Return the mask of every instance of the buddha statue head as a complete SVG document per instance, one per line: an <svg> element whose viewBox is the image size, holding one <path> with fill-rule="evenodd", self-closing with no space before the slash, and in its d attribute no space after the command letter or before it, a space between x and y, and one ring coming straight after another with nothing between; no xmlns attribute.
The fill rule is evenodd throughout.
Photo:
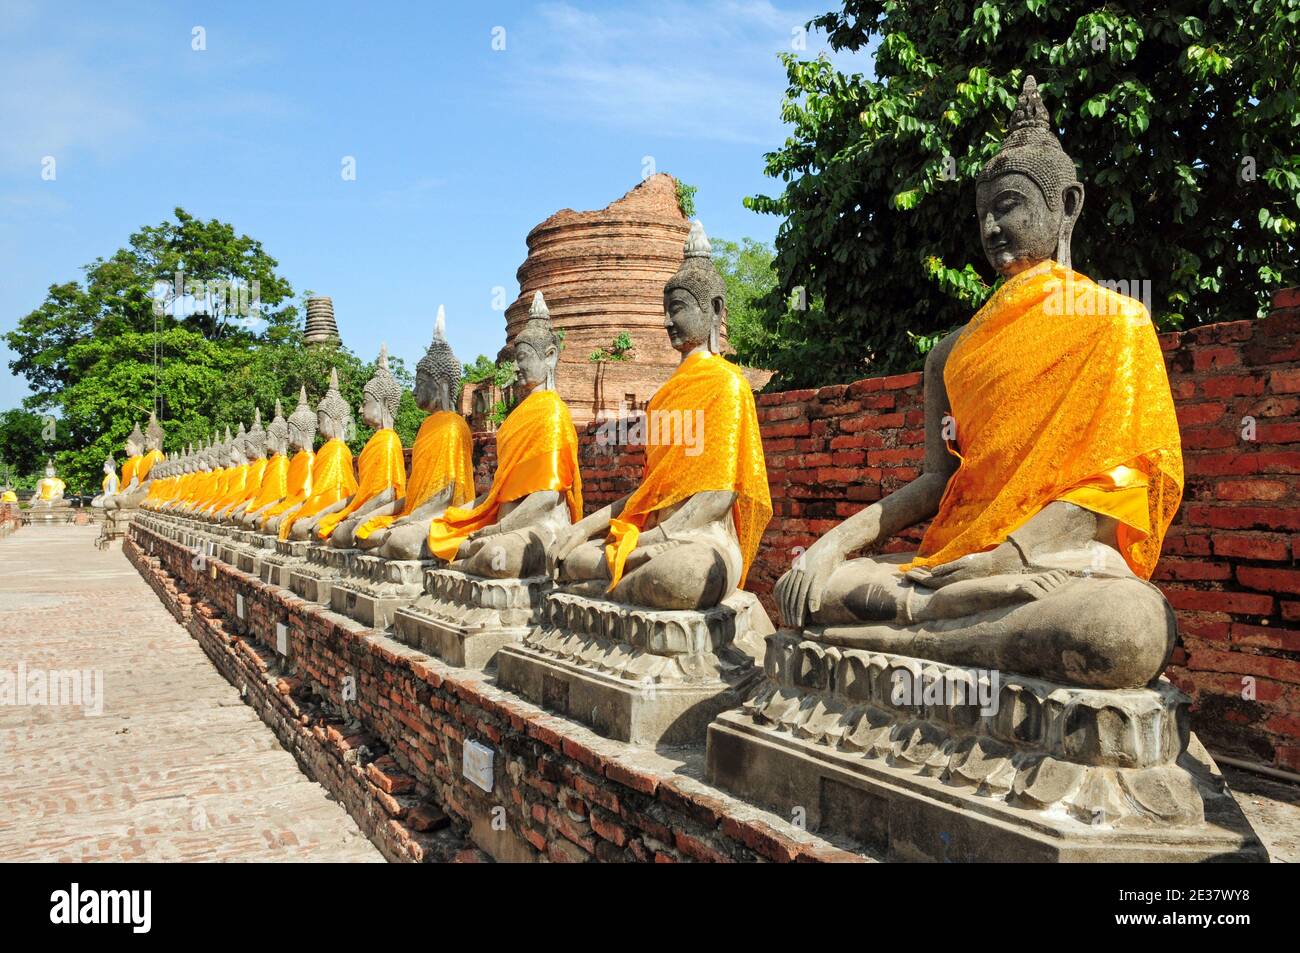
<svg viewBox="0 0 1300 953"><path fill-rule="evenodd" d="M313 449L317 428L317 415L309 406L305 386L300 386L300 393L297 407L289 417L287 422L289 442L295 450L309 450Z"/></svg>
<svg viewBox="0 0 1300 953"><path fill-rule="evenodd" d="M417 364L414 393L415 401L420 408L430 413L440 410L450 410L454 408L462 372L461 366L445 338L445 310L441 304L437 312L433 339L426 353Z"/></svg>
<svg viewBox="0 0 1300 953"><path fill-rule="evenodd" d="M157 419L155 412L151 411L149 422L146 428L144 439L145 452L154 451L161 452L164 438L164 432Z"/></svg>
<svg viewBox="0 0 1300 953"><path fill-rule="evenodd" d="M367 425L376 429L392 429L401 399L402 387L389 371L387 345L382 343L374 376L363 386L363 397L360 409L361 416Z"/></svg>
<svg viewBox="0 0 1300 953"><path fill-rule="evenodd" d="M514 351L519 380L528 392L538 389L555 390L555 372L559 357L559 341L552 326L548 309L540 289L534 295L525 326L516 339Z"/></svg>
<svg viewBox="0 0 1300 953"><path fill-rule="evenodd" d="M275 404L273 420L266 426L264 448L264 455L284 455L288 453L289 439L289 423L284 419L281 402L278 398Z"/></svg>
<svg viewBox="0 0 1300 953"><path fill-rule="evenodd" d="M260 415L260 408L255 408L254 418L245 436L244 443L244 450L246 458L250 461L265 458L267 450L267 434L263 427Z"/></svg>
<svg viewBox="0 0 1300 953"><path fill-rule="evenodd" d="M227 442L227 458L229 466L235 467L248 463L246 447L247 432L242 421L240 421L235 436Z"/></svg>
<svg viewBox="0 0 1300 953"><path fill-rule="evenodd" d="M105 475L112 475L116 473L116 466L114 457L110 453L106 458L103 465L103 471Z"/></svg>
<svg viewBox="0 0 1300 953"><path fill-rule="evenodd" d="M685 356L706 343L711 353L719 353L721 332L727 320L726 293L725 281L713 263L710 243L699 220L692 223L685 245L683 263L664 287L665 326L673 347Z"/></svg>
<svg viewBox="0 0 1300 953"><path fill-rule="evenodd" d="M998 273L1007 278L1050 258L1071 268L1070 246L1073 227L1083 206L1084 192L1071 159L1064 153L1032 76L1027 76L1010 121L1006 140L978 175L976 203L983 247L988 260Z"/></svg>
<svg viewBox="0 0 1300 953"><path fill-rule="evenodd" d="M353 423L351 409L348 403L339 392L337 369L331 368L328 390L317 406L318 429L324 440L345 439Z"/></svg>
<svg viewBox="0 0 1300 953"><path fill-rule="evenodd" d="M55 477L55 468L53 458L48 458L44 471L44 477L51 479Z"/></svg>
<svg viewBox="0 0 1300 953"><path fill-rule="evenodd" d="M133 457L142 455L144 451L145 439L139 427L137 422L131 432L126 438L124 442L124 449L127 457Z"/></svg>

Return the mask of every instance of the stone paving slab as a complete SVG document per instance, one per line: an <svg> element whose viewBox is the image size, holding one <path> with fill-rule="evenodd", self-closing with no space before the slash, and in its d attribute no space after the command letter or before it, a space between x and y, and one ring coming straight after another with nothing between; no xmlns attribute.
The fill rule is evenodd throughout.
<svg viewBox="0 0 1300 953"><path fill-rule="evenodd" d="M115 545L105 552L93 547L97 527L53 526L0 539L0 684L23 664L28 672L52 669L99 672L102 679L102 715L87 715L81 705L0 705L0 861L198 860L383 862L382 856L325 790L306 776L272 733L214 668L199 646L165 609Z"/></svg>

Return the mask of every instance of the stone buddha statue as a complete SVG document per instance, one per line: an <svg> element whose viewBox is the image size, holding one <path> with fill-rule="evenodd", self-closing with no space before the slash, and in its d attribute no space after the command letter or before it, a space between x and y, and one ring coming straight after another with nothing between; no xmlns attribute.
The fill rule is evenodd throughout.
<svg viewBox="0 0 1300 953"><path fill-rule="evenodd" d="M350 549L355 547L354 531L369 518L389 516L401 508L406 492L406 477L403 446L393 427L400 403L402 388L389 370L386 344L381 346L375 373L363 388L363 399L360 410L363 421L375 430L358 457L358 481L356 490L343 508L323 516L316 525L315 537L336 549Z"/></svg>
<svg viewBox="0 0 1300 953"><path fill-rule="evenodd" d="M665 326L673 347L682 355L678 371L657 391L648 408L649 441L644 479L635 492L591 514L575 525L556 551L557 579L566 585L619 602L660 609L706 609L716 606L742 584L772 510L752 390L740 370L718 354L720 331L726 319L725 282L712 263L710 246L700 222L695 222L688 237L682 266L664 288Z"/></svg>
<svg viewBox="0 0 1300 953"><path fill-rule="evenodd" d="M805 830L833 829L892 859L963 860L1259 859L1265 854L1210 758L1187 726L1187 699L1161 675L1176 636L1174 613L1149 579L1181 496L1183 479L1179 433L1161 348L1146 308L1071 270L1070 238L1085 197L1072 160L1064 153L1032 77L1026 78L1003 144L977 176L976 204L983 249L1002 281L970 322L935 345L924 367L925 457L918 478L841 523L812 545L778 581L774 595L787 627L768 637L763 679L739 708L721 713L709 727L705 769L710 782L778 811L803 808ZM930 521L916 553L851 557L926 519Z"/></svg>
<svg viewBox="0 0 1300 953"><path fill-rule="evenodd" d="M233 525L237 522L233 516L237 510L242 513L247 504L258 492L266 464L265 451L266 435L261 423L260 409L255 408L254 419L246 431L241 424L236 440L238 457L242 462L242 473L231 483L230 488L222 500L212 511L213 519Z"/></svg>
<svg viewBox="0 0 1300 953"><path fill-rule="evenodd" d="M1159 590L1148 582L1182 491L1181 449L1170 389L1156 333L1143 306L1070 271L1070 236L1083 205L1084 189L1058 142L1031 76L1025 83L1004 144L978 177L977 208L984 251L1003 282L973 320L935 345L925 363L925 462L920 477L840 524L811 546L776 585L775 596L787 625L817 627L824 643L888 651L950 663L995 668L1077 686L1133 689L1157 680L1175 643L1174 615ZM926 519L932 519L917 554L849 559L850 555Z"/></svg>
<svg viewBox="0 0 1300 953"><path fill-rule="evenodd" d="M392 613L395 636L459 666L481 669L491 664L499 648L530 629L553 582L547 572L548 551L582 513L581 477L577 454L577 436L568 408L554 389L559 346L542 293L535 293L526 324L513 343L519 381L526 394L497 432L497 468L490 489L465 507L453 506L430 520L425 545L430 556L448 566L424 571L423 594L414 602ZM468 482L463 459L456 463L458 485ZM450 430L453 451L458 439Z"/></svg>
<svg viewBox="0 0 1300 953"><path fill-rule="evenodd" d="M371 514L354 532L357 547L390 560L414 560L430 558L426 543L431 522L449 506L461 506L474 496L472 436L464 418L454 410L462 369L445 338L445 311L439 306L433 340L424 357L417 363L414 395L417 405L428 413L419 430L412 451L411 474L400 510L392 514Z"/></svg>
<svg viewBox="0 0 1300 953"><path fill-rule="evenodd" d="M548 594L537 624L498 653L498 685L583 722L608 738L646 745L699 743L713 715L739 702L756 675L755 661L772 626L756 596L740 589L772 511L754 397L742 372L719 354L721 329L726 319L726 286L715 268L704 227L695 221L685 243L683 264L664 286L665 331L681 358L678 369L657 391L629 435L645 436L646 458L642 481L632 493L577 522L554 549L552 564L557 587Z"/></svg>
<svg viewBox="0 0 1300 953"><path fill-rule="evenodd" d="M249 465L246 453L245 442L247 434L242 421L239 421L235 434L231 437L227 426L227 438L222 449L224 468L214 496L209 500L198 515L210 522L220 522L224 510L242 497L245 491Z"/></svg>
<svg viewBox="0 0 1300 953"><path fill-rule="evenodd" d="M339 392L337 370L332 368L327 392L317 406L317 427L325 442L316 454L312 469L311 494L294 513L282 518L278 534L280 540L302 542L310 540L320 520L329 514L344 509L357 489L357 482L353 472L353 458L344 438L352 426L351 408Z"/></svg>
<svg viewBox="0 0 1300 953"><path fill-rule="evenodd" d="M539 290L534 296L526 325L515 340L514 357L525 396L497 432L497 470L492 486L467 509L453 507L431 522L426 544L431 554L450 563L450 568L475 576L494 578L522 578L546 574L546 552L582 513L581 478L577 462L577 436L567 407L555 392L555 373L559 355L559 341L554 332L543 295Z"/></svg>
<svg viewBox="0 0 1300 953"><path fill-rule="evenodd" d="M69 502L64 499L65 483L57 477L53 459L50 458L44 470L44 477L37 482L33 496L29 505L31 509L61 509L70 507Z"/></svg>
<svg viewBox="0 0 1300 953"><path fill-rule="evenodd" d="M237 466L231 462L232 452L238 453L237 449L232 447L234 438L227 423L223 435L211 449L211 478L207 483L201 496L191 509L191 515L202 520L214 506L220 501L227 491Z"/></svg>
<svg viewBox="0 0 1300 953"><path fill-rule="evenodd" d="M258 525L261 530L273 537L278 537L280 527L285 517L296 515L305 501L312 495L312 478L315 461L314 446L317 428L317 416L308 403L305 386L301 386L298 405L287 420L288 446L293 453L286 475L286 495L277 502L261 510Z"/></svg>
<svg viewBox="0 0 1300 953"><path fill-rule="evenodd" d="M261 436L260 446L254 442L253 451L259 452L264 463L255 493L231 511L230 519L247 530L254 529L264 512L288 495L289 449L289 423L284 419L281 402L277 398L273 418L267 425Z"/></svg>
<svg viewBox="0 0 1300 953"><path fill-rule="evenodd" d="M105 500L117 494L120 484L114 457L110 454L105 460L103 466L104 476L101 485L101 493L92 498L91 505L97 508L103 508Z"/></svg>
<svg viewBox="0 0 1300 953"><path fill-rule="evenodd" d="M146 430L142 435L137 424L126 440L125 447L127 458L123 465L119 492L104 503L107 510L126 510L137 509L147 497L153 468L165 458L161 448L165 434L152 411Z"/></svg>

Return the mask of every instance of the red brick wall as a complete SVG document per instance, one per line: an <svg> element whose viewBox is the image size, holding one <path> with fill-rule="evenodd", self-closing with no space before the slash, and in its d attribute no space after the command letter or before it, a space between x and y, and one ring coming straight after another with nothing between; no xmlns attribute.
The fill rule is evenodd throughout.
<svg viewBox="0 0 1300 953"><path fill-rule="evenodd" d="M1218 324L1161 336L1182 432L1187 481L1183 504L1169 532L1155 580L1177 610L1183 638L1167 674L1194 699L1195 728L1214 749L1300 771L1300 477L1300 288L1276 294L1273 313L1261 321ZM820 388L758 395L757 399L775 513L746 586L760 595L773 612L769 593L794 556L832 526L917 476L923 455L921 374L915 373ZM638 482L644 459L642 448L599 444L592 425L580 433L580 456L587 513L631 491ZM492 434L476 435L476 460L484 478L496 461ZM917 527L884 544L886 550L914 549L924 527Z"/></svg>
<svg viewBox="0 0 1300 953"><path fill-rule="evenodd" d="M191 550L135 525L123 550L164 602L311 776L329 789L386 857L393 861L506 860L683 862L698 861L854 861L863 859L678 771L673 762L606 739L498 689L481 673L452 667L220 562L196 560ZM462 770L463 746L471 738L495 751L492 792L485 792L466 779ZM286 625L287 656L277 652L277 622Z"/></svg>

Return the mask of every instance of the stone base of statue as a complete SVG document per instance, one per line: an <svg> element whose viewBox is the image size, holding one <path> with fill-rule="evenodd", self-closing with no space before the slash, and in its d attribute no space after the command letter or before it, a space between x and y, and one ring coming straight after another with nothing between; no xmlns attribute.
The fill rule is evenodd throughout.
<svg viewBox="0 0 1300 953"><path fill-rule="evenodd" d="M475 576L454 570L434 568L424 572L424 593L411 604L394 612L392 622L394 638L459 667L481 670L496 661L500 650L533 631L539 619L545 597L554 584L548 575L519 579L495 579Z"/></svg>
<svg viewBox="0 0 1300 953"><path fill-rule="evenodd" d="M322 606L330 603L332 587L341 576L349 572L353 562L362 552L358 548L338 549L325 545L313 544L308 547L305 563L292 569L289 575L289 587L296 595Z"/></svg>
<svg viewBox="0 0 1300 953"><path fill-rule="evenodd" d="M334 581L330 594L330 605L333 611L341 613L366 626L382 630L392 625L395 612L412 604L424 593L425 572L443 565L436 560L391 560L371 555L359 555L352 562L350 570Z"/></svg>
<svg viewBox="0 0 1300 953"><path fill-rule="evenodd" d="M235 536L238 547L235 566L241 571L257 577L260 573L261 558L274 551L275 538L267 534L251 530L239 530Z"/></svg>
<svg viewBox="0 0 1300 953"><path fill-rule="evenodd" d="M853 839L885 859L911 861L1265 861L1267 853L1232 798L1215 764L1188 729L1187 699L1164 679L1153 688L1126 690L1079 689L1015 675L961 668L902 656L828 647L785 629L768 639L764 678L740 708L724 712L709 726L706 757L708 781L754 803L800 819L810 832Z"/></svg>
<svg viewBox="0 0 1300 953"><path fill-rule="evenodd" d="M548 596L540 623L517 644L503 648L498 659L498 685L547 708L583 722L599 733L614 740L643 745L684 745L702 742L708 725L718 713L741 702L760 673L756 664L772 626L756 595L738 590L712 610L659 611L630 606L559 589Z"/></svg>
<svg viewBox="0 0 1300 953"><path fill-rule="evenodd" d="M32 525L48 525L63 524L71 521L75 511L70 502L63 499L51 505L36 504L22 514L24 519Z"/></svg>
<svg viewBox="0 0 1300 953"><path fill-rule="evenodd" d="M259 576L264 582L285 588L289 588L290 574L305 563L307 551L312 544L308 541L281 540L275 539L274 550L261 558L259 569Z"/></svg>

